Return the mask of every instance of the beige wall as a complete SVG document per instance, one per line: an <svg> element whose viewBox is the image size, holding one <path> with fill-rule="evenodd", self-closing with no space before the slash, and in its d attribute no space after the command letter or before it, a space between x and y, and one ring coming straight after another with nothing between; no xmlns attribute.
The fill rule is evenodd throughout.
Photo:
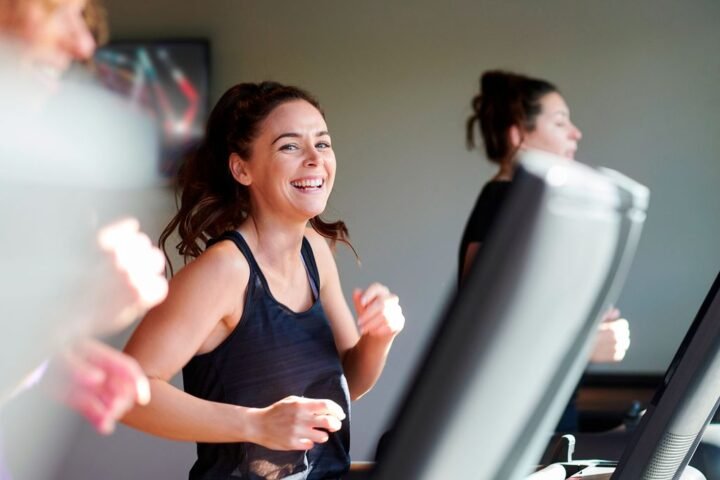
<svg viewBox="0 0 720 480"><path fill-rule="evenodd" d="M322 0L310 2L270 0L256 1L229 0L173 1L107 0L115 38L209 37L212 45L213 100L234 82L270 79L301 85L318 95L326 110L338 160L338 177L328 216L346 219L363 264L359 269L346 251L340 253L339 266L346 291L379 279L398 292L409 324L397 342L385 373L373 392L355 404L353 412L353 454L356 459L370 458L377 440L456 274L456 252L461 230L479 189L492 172L479 153L464 150L463 127L481 70L498 67L510 68L547 78L559 84L571 107L575 121L585 133L578 157L589 163L613 167L650 186L653 195L645 233L619 307L632 323L633 345L622 371L663 371L720 265L719 235L720 131L720 55L720 4L714 0L637 2L572 0L402 2ZM98 441L84 429L59 478L151 478L181 478L194 457L191 446L158 441L124 429L114 438Z"/></svg>

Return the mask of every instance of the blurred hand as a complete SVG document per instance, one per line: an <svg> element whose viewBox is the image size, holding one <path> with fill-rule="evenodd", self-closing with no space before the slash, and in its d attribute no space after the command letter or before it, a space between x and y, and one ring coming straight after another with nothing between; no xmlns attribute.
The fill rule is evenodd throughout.
<svg viewBox="0 0 720 480"><path fill-rule="evenodd" d="M153 246L149 238L139 230L139 222L135 219L125 219L106 226L98 234L97 240L106 262L100 273L107 278L98 280L108 282L97 292L97 304L89 319L93 324L90 329L91 334L102 334L118 331L126 327L152 307L163 301L167 294L168 285L164 275L165 259L160 250Z"/></svg>
<svg viewBox="0 0 720 480"><path fill-rule="evenodd" d="M328 432L334 432L341 429L345 414L340 406L331 400L306 398L294 396L289 396L265 408L259 409L252 409L252 432L253 442L274 450L309 450L317 443L325 443L329 437Z"/></svg>
<svg viewBox="0 0 720 480"><path fill-rule="evenodd" d="M358 317L357 322L362 336L388 337L392 338L402 331L405 323L405 319L400 306L398 297L390 292L387 287L378 283L373 283L364 292L356 288L353 293L353 300Z"/></svg>
<svg viewBox="0 0 720 480"><path fill-rule="evenodd" d="M599 326L594 348L591 357L591 362L596 363L606 363L619 362L623 359L630 344L630 333L628 320L620 317L620 311L614 308L605 313L602 323Z"/></svg>
<svg viewBox="0 0 720 480"><path fill-rule="evenodd" d="M82 339L53 357L42 384L53 397L84 416L100 434L110 434L114 430L116 422L137 404L144 405L150 401L150 388L149 383L137 362L129 356L93 339Z"/></svg>

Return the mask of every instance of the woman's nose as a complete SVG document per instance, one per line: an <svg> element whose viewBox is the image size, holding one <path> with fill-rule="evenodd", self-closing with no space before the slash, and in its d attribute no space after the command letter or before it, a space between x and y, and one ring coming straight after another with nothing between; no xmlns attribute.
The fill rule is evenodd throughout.
<svg viewBox="0 0 720 480"><path fill-rule="evenodd" d="M73 18L67 20L67 29L65 37L65 45L71 57L76 60L89 60L93 55L97 46L95 39L90 31L84 18L80 15L74 15Z"/></svg>
<svg viewBox="0 0 720 480"><path fill-rule="evenodd" d="M572 135L573 139L578 140L580 140L582 137L582 133L578 127L574 125L572 125Z"/></svg>
<svg viewBox="0 0 720 480"><path fill-rule="evenodd" d="M304 164L309 166L318 165L321 161L321 156L319 152L314 146L308 149L308 153L305 158Z"/></svg>

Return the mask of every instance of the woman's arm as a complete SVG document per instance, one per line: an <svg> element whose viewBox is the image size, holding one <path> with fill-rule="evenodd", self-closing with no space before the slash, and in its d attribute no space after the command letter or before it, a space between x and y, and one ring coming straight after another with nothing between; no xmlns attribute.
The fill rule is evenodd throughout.
<svg viewBox="0 0 720 480"><path fill-rule="evenodd" d="M178 273L171 281L167 300L149 312L136 329L125 348L126 353L134 357L150 380L151 400L147 406L136 407L123 418L124 423L149 433L176 440L217 441L237 441L246 434L242 428L247 422L235 421L245 414L245 410L198 399L170 385L169 380L196 354L206 347L212 337L223 334L224 320L235 314L242 314L242 305L229 295L229 291L242 292L246 286L250 268L230 250L233 245L219 245L210 249Z"/></svg>
<svg viewBox="0 0 720 480"><path fill-rule="evenodd" d="M231 243L222 242L210 249L176 275L172 281L166 301L148 313L127 344L125 351L136 359L150 380L151 399L147 406L137 406L122 419L126 424L152 434L175 440L206 442L254 442L274 449L301 450L311 448L314 442L327 441L327 433L316 429L338 430L344 414L338 405L326 400L288 398L262 409L251 408L208 401L192 396L169 384L169 380L196 354L212 350L226 337L242 314L243 291L247 288L249 268L244 258Z"/></svg>
<svg viewBox="0 0 720 480"><path fill-rule="evenodd" d="M358 316L359 333L342 291L336 264L331 251L325 240L312 230L307 235L313 247L320 272L321 280L320 297L332 329L336 344L348 382L351 400L359 398L373 387L383 370L390 348L395 337L403 328L404 320L397 296L391 294L387 288L377 283L372 285L366 291L354 290L353 297Z"/></svg>
<svg viewBox="0 0 720 480"><path fill-rule="evenodd" d="M468 244L463 262L462 272L461 273L461 282L464 283L465 279L471 268L473 264L475 258L481 247L481 242L472 242Z"/></svg>
<svg viewBox="0 0 720 480"><path fill-rule="evenodd" d="M163 381L151 378L152 399L148 407L139 407L123 420L129 425L149 433L175 440L214 443L249 442L259 444L274 450L308 450L316 444L328 441L328 434L320 429L332 432L339 430L346 415L337 404L329 400L288 397L264 408L251 408L203 400L190 395Z"/></svg>

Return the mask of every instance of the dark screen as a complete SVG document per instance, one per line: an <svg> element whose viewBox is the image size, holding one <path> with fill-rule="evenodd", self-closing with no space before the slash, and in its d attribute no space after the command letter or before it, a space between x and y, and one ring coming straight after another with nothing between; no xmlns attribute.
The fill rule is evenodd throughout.
<svg viewBox="0 0 720 480"><path fill-rule="evenodd" d="M158 172L165 178L173 178L182 159L194 147L202 136L208 109L209 83L209 47L207 42L202 40L182 40L178 41L128 41L114 42L98 50L95 56L96 72L100 82L106 87L116 92L152 116L156 121L160 134L161 149L158 162Z"/></svg>

